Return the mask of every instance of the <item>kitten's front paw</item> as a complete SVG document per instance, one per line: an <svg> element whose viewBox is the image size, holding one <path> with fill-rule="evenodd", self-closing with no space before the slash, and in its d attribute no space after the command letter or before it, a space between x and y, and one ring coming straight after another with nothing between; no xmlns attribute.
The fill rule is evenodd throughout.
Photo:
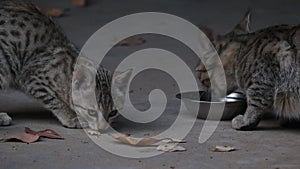
<svg viewBox="0 0 300 169"><path fill-rule="evenodd" d="M11 117L6 114L8 113L2 113L4 112L0 113L0 126L6 126L11 125L12 119Z"/></svg>
<svg viewBox="0 0 300 169"><path fill-rule="evenodd" d="M68 121L64 124L63 125L68 128L72 128L81 129L82 127L78 118L79 117L74 117L76 118L73 118Z"/></svg>
<svg viewBox="0 0 300 169"><path fill-rule="evenodd" d="M245 126L243 118L243 115L239 115L235 117L232 121L232 128L239 130L244 126Z"/></svg>
<svg viewBox="0 0 300 169"><path fill-rule="evenodd" d="M260 120L256 120L252 122L248 119L245 119L243 115L239 115L235 117L232 121L232 128L233 128L237 130L250 130L254 129L257 125L259 121Z"/></svg>

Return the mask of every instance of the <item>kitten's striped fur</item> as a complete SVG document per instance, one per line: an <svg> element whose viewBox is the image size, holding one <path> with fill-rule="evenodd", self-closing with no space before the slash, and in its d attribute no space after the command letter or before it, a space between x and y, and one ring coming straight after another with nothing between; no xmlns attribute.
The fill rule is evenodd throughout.
<svg viewBox="0 0 300 169"><path fill-rule="evenodd" d="M300 25L295 26L283 25L275 26L267 28L251 33L249 31L249 14L247 14L241 23L236 27L239 31L234 31L220 38L217 48L226 73L228 93L238 89L243 90L247 97L248 106L245 115L240 115L233 119L232 124L233 128L238 129L251 129L257 126L263 114L271 110L276 113L279 118L290 120L295 119L300 119L300 30ZM205 86L210 87L208 80L207 69L206 71L203 63L198 66L200 80ZM208 65L213 63L205 63ZM214 82L218 82L215 78ZM213 73L213 70L208 70Z"/></svg>
<svg viewBox="0 0 300 169"><path fill-rule="evenodd" d="M71 96L71 87L73 70L79 53L78 49L67 39L60 29L51 18L45 15L35 6L30 4L5 1L0 3L0 90L4 90L8 88L16 88L26 93L43 102L46 108L52 111L63 125L70 128L79 128L81 127L73 108ZM105 68L99 67L97 77L97 97L100 107L101 112L107 121L109 121L108 117L111 111L115 116L114 105L110 94L111 84L111 75ZM90 114L86 111L81 111L80 116L87 116ZM80 78L82 78L89 72L84 72ZM85 81L80 83L86 83Z"/></svg>

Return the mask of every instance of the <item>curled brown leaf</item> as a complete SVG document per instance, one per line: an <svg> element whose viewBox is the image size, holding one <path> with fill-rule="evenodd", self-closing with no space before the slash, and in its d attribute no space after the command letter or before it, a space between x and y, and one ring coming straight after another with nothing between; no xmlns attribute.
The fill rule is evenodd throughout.
<svg viewBox="0 0 300 169"><path fill-rule="evenodd" d="M21 141L27 143L32 143L38 141L40 137L39 135L34 135L26 133L18 133L20 134L15 134L7 136L0 138L1 141L7 141L16 140Z"/></svg>
<svg viewBox="0 0 300 169"><path fill-rule="evenodd" d="M33 135L37 135L41 137L43 137L55 139L65 139L56 132L54 130L48 129L43 130L39 131L35 131L30 129L31 128L25 127L25 133L31 134Z"/></svg>

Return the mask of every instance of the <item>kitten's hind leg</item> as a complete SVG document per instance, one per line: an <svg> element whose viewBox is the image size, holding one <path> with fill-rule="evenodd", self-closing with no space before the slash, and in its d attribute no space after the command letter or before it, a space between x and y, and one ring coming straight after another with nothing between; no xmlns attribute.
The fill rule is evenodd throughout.
<svg viewBox="0 0 300 169"><path fill-rule="evenodd" d="M6 126L11 125L12 119L11 117L6 114L8 113L1 112L0 115L0 126Z"/></svg>
<svg viewBox="0 0 300 169"><path fill-rule="evenodd" d="M259 90L263 88L257 87L251 88L249 88L247 92L247 100L248 106L244 115L239 115L232 120L232 126L234 129L241 130L251 130L255 128L259 123L263 114L264 113L273 106L273 92L270 90Z"/></svg>

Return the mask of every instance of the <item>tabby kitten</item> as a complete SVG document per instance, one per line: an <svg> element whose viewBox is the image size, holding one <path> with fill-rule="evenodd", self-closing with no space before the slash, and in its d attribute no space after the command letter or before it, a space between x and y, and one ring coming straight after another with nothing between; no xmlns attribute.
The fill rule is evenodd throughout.
<svg viewBox="0 0 300 169"><path fill-rule="evenodd" d="M115 118L118 114L111 95L111 83L117 84L114 88L117 97L123 98L127 82L131 72L129 71L115 75L113 78L109 71L102 67L97 70L97 76L95 76L89 71L83 71L75 76L77 86L90 86L90 81L84 80L88 77L93 77L96 82L96 97L99 104L96 112L81 106L78 116L74 112L75 107L72 102L71 93L73 71L79 52L77 48L67 39L58 26L54 23L50 17L44 15L36 6L29 4L5 1L0 2L0 90L4 90L8 88L13 88L18 89L32 96L36 99L42 101L47 109L51 110L52 112L65 127L72 128L81 128L78 118L89 119L88 123L91 128L97 130L105 128L104 121L111 122L111 119ZM0 120L4 124L8 124L7 117Z"/></svg>
<svg viewBox="0 0 300 169"><path fill-rule="evenodd" d="M239 89L245 92L247 99L248 106L244 115L239 115L232 120L232 127L239 130L247 130L255 128L258 124L263 114L272 110L281 120L300 120L300 54L300 25L294 26L282 25L270 27L251 33L249 29L250 15L248 12L243 20L235 28L232 32L224 36L218 36L216 47L225 71L228 92ZM210 88L210 84L209 80L216 82L218 86L218 79L209 79L208 72L213 74L216 73L214 69L206 70L203 63L198 66L199 78L206 87ZM214 64L204 61L206 66Z"/></svg>

